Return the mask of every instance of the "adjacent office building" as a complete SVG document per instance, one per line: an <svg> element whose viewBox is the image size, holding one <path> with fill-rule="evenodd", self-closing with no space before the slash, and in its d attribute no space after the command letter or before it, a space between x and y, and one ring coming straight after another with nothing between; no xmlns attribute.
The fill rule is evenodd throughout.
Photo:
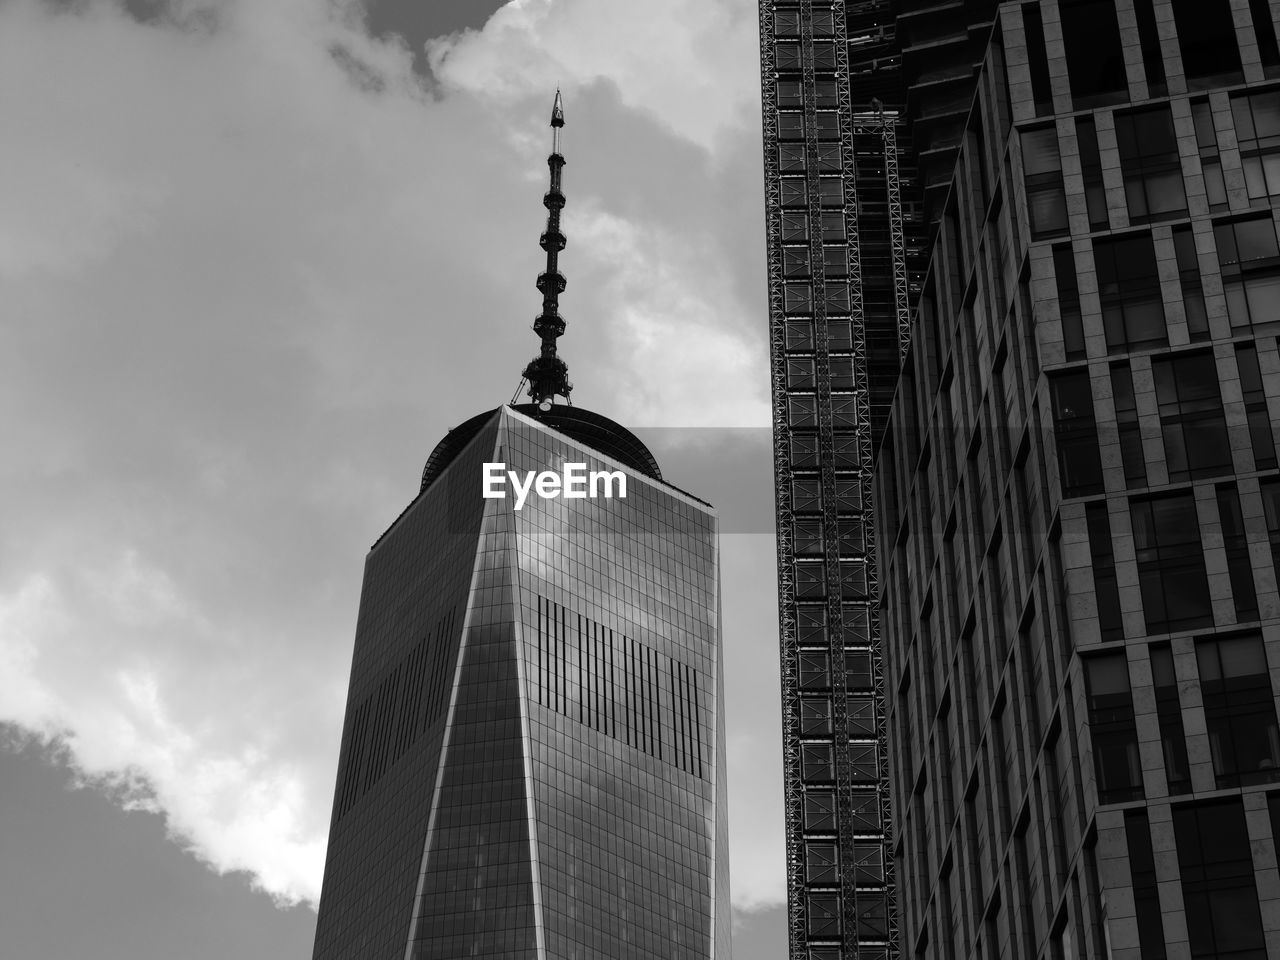
<svg viewBox="0 0 1280 960"><path fill-rule="evenodd" d="M570 386L555 343L566 325L558 312L562 168L557 135L548 194L547 269L538 279L544 310L535 323L543 349L525 371L532 402L481 413L448 433L427 461L419 494L371 549L366 561L314 954L317 959L449 960L476 957L494 960L728 960L729 915L717 524L711 507L665 482L652 455L632 433L606 418L567 403ZM507 471L523 483L547 475L521 500ZM558 97L552 126L564 123Z"/></svg>
<svg viewBox="0 0 1280 960"><path fill-rule="evenodd" d="M1000 5L984 51L946 191L936 190L938 211L905 364L876 464L874 496L892 781L901 955L925 958L1280 958L1280 732L1275 701L1280 688L1280 492L1276 426L1280 421L1280 243L1276 234L1280 189L1280 5L1261 0L1044 0Z"/></svg>

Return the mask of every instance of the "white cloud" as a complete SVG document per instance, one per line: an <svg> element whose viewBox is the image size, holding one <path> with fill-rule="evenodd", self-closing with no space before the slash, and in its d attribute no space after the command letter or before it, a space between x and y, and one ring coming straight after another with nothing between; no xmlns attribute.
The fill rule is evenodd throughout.
<svg viewBox="0 0 1280 960"><path fill-rule="evenodd" d="M432 71L448 86L507 102L522 98L531 89L545 90L560 86L571 92L601 81L616 86L623 105L646 114L680 137L711 150L722 133L758 124L757 69L755 60L758 38L755 4L738 0L704 0L698 4L679 0L514 0L498 11L482 30L439 39L427 46Z"/></svg>
<svg viewBox="0 0 1280 960"><path fill-rule="evenodd" d="M286 903L317 899L363 552L412 495L423 458L448 427L507 398L537 341L525 329L536 311L546 106L557 79L574 93L570 192L566 352L580 401L608 413L666 425L767 423L758 218L753 8L748 3L509 3L484 29L434 44L432 58L446 95L436 100L416 84L403 46L366 37L352 5L310 0L171 3L171 17L140 25L108 0L71 5L0 1L0 111L8 128L0 164L0 274L7 320L0 332L0 445L23 454L0 465L6 535L0 542L0 718L62 743L84 778L165 815L172 835L217 871L241 870ZM734 869L742 905L779 897L769 787L734 789ZM727 604L750 577L726 573ZM768 597L767 576L748 589Z"/></svg>

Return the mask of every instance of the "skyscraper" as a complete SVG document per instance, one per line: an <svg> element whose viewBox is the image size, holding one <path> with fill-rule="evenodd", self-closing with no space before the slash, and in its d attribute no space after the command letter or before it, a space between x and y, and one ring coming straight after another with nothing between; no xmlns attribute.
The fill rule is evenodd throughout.
<svg viewBox="0 0 1280 960"><path fill-rule="evenodd" d="M893 841L883 706L885 690L875 613L877 589L871 469L896 383L926 254L924 240L936 219L938 168L949 173L983 48L977 40L990 21L992 0L937 2L760 0L760 17L769 303L781 645L789 945L792 959L880 958L897 955Z"/></svg>
<svg viewBox="0 0 1280 960"><path fill-rule="evenodd" d="M1280 71L1276 4L1260 0L1048 0L1001 4L965 121L911 331L911 345L876 466L876 518L894 798L901 949L912 957L1280 958L1280 735L1275 704L1280 688L1280 485L1276 449L1280 404L1280 241L1277 237Z"/></svg>
<svg viewBox="0 0 1280 960"><path fill-rule="evenodd" d="M482 412L448 433L428 458L419 494L371 549L366 562L314 955L320 958L690 958L728 958L729 918L717 529L712 507L664 482L653 456L633 434L607 418L568 404L567 371L555 348L565 324L558 311L561 206L559 132L564 120L557 95L545 248L548 268L538 279L544 307L535 324L543 349L525 371L532 403Z"/></svg>

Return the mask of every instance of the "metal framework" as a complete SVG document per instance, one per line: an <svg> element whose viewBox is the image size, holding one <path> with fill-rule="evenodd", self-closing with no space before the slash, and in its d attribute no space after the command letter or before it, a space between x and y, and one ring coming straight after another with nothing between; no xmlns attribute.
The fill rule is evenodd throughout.
<svg viewBox="0 0 1280 960"><path fill-rule="evenodd" d="M851 95L848 28L844 1L760 0L760 20L768 274L779 592L789 943L791 960L880 960L898 956L898 924L892 853L893 829L884 720L885 687L873 605L877 590L872 504L873 398L870 370L869 329L864 290L864 253L891 262L891 278L890 328L899 362L907 347L909 292L895 113L880 108L855 111ZM849 726L850 679L845 656L870 652L875 722L874 738ZM885 210L862 210L858 159L871 141L878 147ZM851 753L875 744L875 782L859 781ZM834 818L806 820L806 800L834 798ZM860 218L883 217L869 232L889 250L864 251ZM806 651L829 664L825 677L802 676L801 661ZM854 800L874 794L878 823L869 831ZM804 708L827 701L826 728L805 726ZM854 855L878 844L880 877ZM819 508L807 497L797 505L796 483L817 483ZM830 767L807 767L808 748L815 757L831 756ZM813 853L835 846L834 870ZM788 330L812 324L809 340Z"/></svg>

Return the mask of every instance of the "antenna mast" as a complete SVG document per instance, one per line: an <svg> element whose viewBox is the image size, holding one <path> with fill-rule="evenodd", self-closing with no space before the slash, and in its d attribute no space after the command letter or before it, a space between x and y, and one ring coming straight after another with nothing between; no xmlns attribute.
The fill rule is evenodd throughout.
<svg viewBox="0 0 1280 960"><path fill-rule="evenodd" d="M567 243L560 229L560 212L566 201L561 189L561 172L566 160L560 153L560 129L565 125L560 91L557 90L550 124L553 132L552 152L548 158L550 173L550 187L542 201L549 211L546 230L541 234L540 245L546 253L546 269L537 278L536 285L543 296L542 312L535 320L533 328L541 339L541 352L524 368L523 377L530 383L528 392L534 403L548 410L558 394L567 402L572 387L567 378L567 364L557 356L557 339L563 334L566 325L558 310L558 296L566 288L566 278L558 271L558 256Z"/></svg>

